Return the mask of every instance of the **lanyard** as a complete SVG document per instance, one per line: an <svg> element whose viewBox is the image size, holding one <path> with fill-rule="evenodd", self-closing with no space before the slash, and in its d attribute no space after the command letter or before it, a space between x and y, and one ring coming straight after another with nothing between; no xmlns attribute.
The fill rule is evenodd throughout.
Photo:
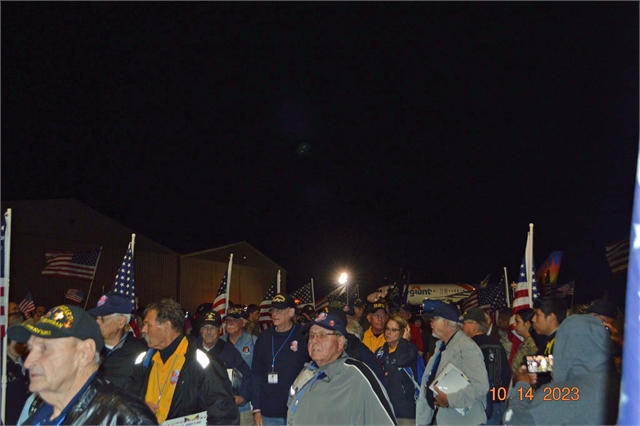
<svg viewBox="0 0 640 426"><path fill-rule="evenodd" d="M291 330L291 331L278 350L274 355L274 335L272 335L272 363L271 367L272 369L272 373L274 370L276 357L285 345L288 340L291 336L294 330L296 325L294 323Z"/></svg>
<svg viewBox="0 0 640 426"><path fill-rule="evenodd" d="M167 376L161 389L160 387L159 370L160 369L159 365L155 364L156 370L156 377L158 386L159 394L157 402L157 406L158 405L160 404L161 398L167 383L173 371L173 367L174 367L179 355L176 354L176 355L167 375Z"/></svg>
<svg viewBox="0 0 640 426"><path fill-rule="evenodd" d="M292 411L295 414L297 410L297 406L300 399L306 390L308 390L319 377L324 374L324 371L323 371L319 373L304 386L303 387L298 393Z"/></svg>

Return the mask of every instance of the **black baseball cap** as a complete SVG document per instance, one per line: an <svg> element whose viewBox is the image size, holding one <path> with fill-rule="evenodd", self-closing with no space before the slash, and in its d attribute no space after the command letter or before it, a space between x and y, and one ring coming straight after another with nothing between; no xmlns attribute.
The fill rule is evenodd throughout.
<svg viewBox="0 0 640 426"><path fill-rule="evenodd" d="M37 324L17 324L12 326L7 329L8 338L17 342L27 342L31 336L34 336L46 339L73 337L83 340L91 339L95 341L97 353L102 350L104 343L99 326L94 317L80 307L71 305L60 305L49 310L40 320Z"/></svg>
<svg viewBox="0 0 640 426"><path fill-rule="evenodd" d="M273 299L272 298L271 308L277 309L294 308L296 307L295 301L292 296L285 294L280 293L275 295Z"/></svg>

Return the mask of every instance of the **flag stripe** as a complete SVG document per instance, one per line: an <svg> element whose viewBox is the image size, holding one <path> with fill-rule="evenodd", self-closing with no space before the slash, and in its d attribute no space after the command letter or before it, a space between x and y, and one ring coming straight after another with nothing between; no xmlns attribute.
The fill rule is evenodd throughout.
<svg viewBox="0 0 640 426"><path fill-rule="evenodd" d="M268 290L263 300L259 306L260 310L260 315L258 320L258 324L262 331L266 330L272 325L272 321L270 311L272 300L276 293L277 277L271 285Z"/></svg>
<svg viewBox="0 0 640 426"><path fill-rule="evenodd" d="M91 281L94 276L98 260L100 254L100 250L95 251L75 253L46 252L45 257L47 265L42 272L42 276L47 277L53 277L72 278Z"/></svg>

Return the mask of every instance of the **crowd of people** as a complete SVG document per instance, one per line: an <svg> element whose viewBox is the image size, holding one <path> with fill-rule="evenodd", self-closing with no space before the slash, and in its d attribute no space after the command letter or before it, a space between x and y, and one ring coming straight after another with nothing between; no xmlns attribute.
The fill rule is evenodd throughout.
<svg viewBox="0 0 640 426"><path fill-rule="evenodd" d="M224 317L215 311L207 311L193 327L185 321L185 311L174 299L163 299L147 305L139 319L143 338L137 338L129 324L137 311L129 300L112 293L103 295L95 307L86 311L75 305L60 305L49 310L39 305L34 316L25 321L15 302L8 305L7 404L4 424L32 425L87 424L159 424L172 419L200 416L209 424L272 425L359 424L363 425L554 424L616 424L624 323L615 304L601 298L580 309L568 310L562 298L538 299L532 307L520 310L511 318L511 310L499 311L495 323L490 314L476 307L462 313L455 305L444 303L421 315L409 306L390 306L382 299L368 306L358 299L347 305L335 302L318 313L311 304L299 307L289 294L275 294L270 307L272 325L263 331L257 323L260 307L229 304ZM531 371L526 362L533 357L548 368Z"/></svg>

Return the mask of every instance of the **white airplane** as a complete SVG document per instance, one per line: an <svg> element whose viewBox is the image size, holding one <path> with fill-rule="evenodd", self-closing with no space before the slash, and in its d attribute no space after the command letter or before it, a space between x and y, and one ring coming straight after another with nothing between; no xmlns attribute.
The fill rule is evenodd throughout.
<svg viewBox="0 0 640 426"><path fill-rule="evenodd" d="M475 289L472 285L466 284L409 284L407 304L421 306L424 299L433 300L440 300L444 302L454 303L469 297ZM374 292L367 296L367 302L372 303L379 299L386 297L389 290L393 285L381 286ZM402 286L398 288L402 291Z"/></svg>

